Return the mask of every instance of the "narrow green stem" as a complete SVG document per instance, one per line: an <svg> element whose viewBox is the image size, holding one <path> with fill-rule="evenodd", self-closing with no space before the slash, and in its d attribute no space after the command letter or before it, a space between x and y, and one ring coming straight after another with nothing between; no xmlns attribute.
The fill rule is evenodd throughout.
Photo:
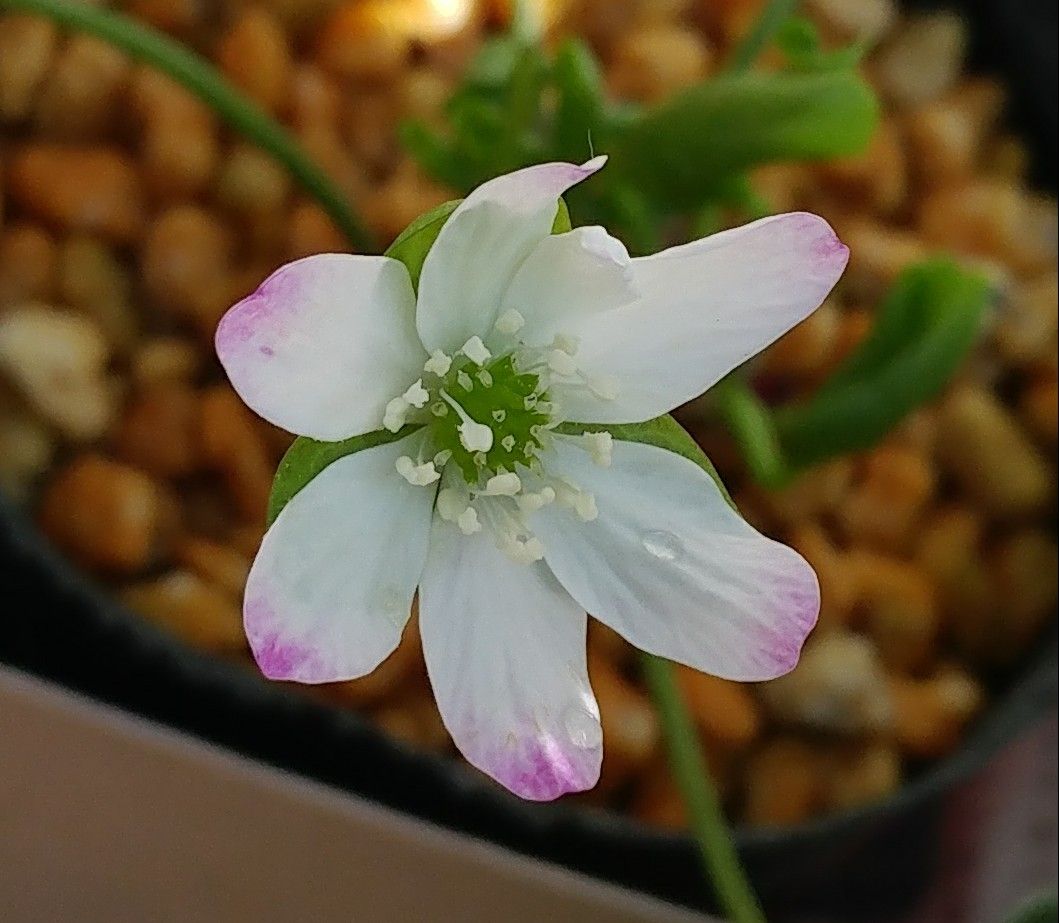
<svg viewBox="0 0 1059 923"><path fill-rule="evenodd" d="M716 384L710 392L725 423L741 450L751 474L758 483L766 487L775 488L781 487L789 481L792 473L784 455L770 410L761 402L744 381L730 377Z"/></svg>
<svg viewBox="0 0 1059 923"><path fill-rule="evenodd" d="M704 864L708 872L721 907L731 923L765 923L765 916L743 869L701 750L696 732L678 687L672 663L646 653L643 657L643 672L661 721L666 741L671 769L687 809L688 816Z"/></svg>
<svg viewBox="0 0 1059 923"><path fill-rule="evenodd" d="M792 15L798 4L798 0L769 0L753 27L734 50L727 66L728 71L738 72L747 70L772 39L784 22Z"/></svg>
<svg viewBox="0 0 1059 923"><path fill-rule="evenodd" d="M134 58L149 64L168 75L206 103L229 126L273 156L326 211L354 248L366 252L374 250L372 238L335 185L279 124L238 90L212 65L192 51L165 36L122 15L70 0L0 0L0 10L18 10L46 17L64 27L91 34L119 48Z"/></svg>

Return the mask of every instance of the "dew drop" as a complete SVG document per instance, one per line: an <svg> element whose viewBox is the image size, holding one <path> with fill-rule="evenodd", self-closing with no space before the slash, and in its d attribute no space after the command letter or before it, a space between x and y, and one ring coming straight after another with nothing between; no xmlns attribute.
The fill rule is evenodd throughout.
<svg viewBox="0 0 1059 923"><path fill-rule="evenodd" d="M597 719L580 707L575 707L570 709L565 713L563 721L564 729L571 743L575 746L582 749L593 749L599 746L602 741L602 729Z"/></svg>
<svg viewBox="0 0 1059 923"><path fill-rule="evenodd" d="M683 545L678 537L667 531L653 530L643 534L641 542L645 550L657 559L671 562L679 560L683 556L684 550Z"/></svg>

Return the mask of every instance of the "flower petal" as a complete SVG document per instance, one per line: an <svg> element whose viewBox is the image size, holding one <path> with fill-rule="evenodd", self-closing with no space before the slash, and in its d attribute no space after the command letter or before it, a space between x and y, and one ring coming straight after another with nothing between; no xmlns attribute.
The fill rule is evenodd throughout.
<svg viewBox="0 0 1059 923"><path fill-rule="evenodd" d="M601 168L606 158L598 157L581 166L565 163L551 163L533 166L490 180L470 193L448 219L427 256L420 277L417 316L419 334L428 351L439 349L451 354L475 334L485 338L497 316L502 297L523 260L550 232L562 193Z"/></svg>
<svg viewBox="0 0 1059 923"><path fill-rule="evenodd" d="M432 533L430 551L420 587L420 626L427 669L446 728L468 761L521 797L533 800L551 800L567 792L589 789L597 782L602 758L602 737L597 706L589 684L586 663L586 616L542 563L518 565L498 550L485 532L463 537L455 527L438 520Z"/></svg>
<svg viewBox="0 0 1059 923"><path fill-rule="evenodd" d="M599 226L585 226L567 233L549 236L540 241L519 268L501 302L501 311L516 310L525 318L525 326L519 333L520 339L533 346L547 345L557 333L566 333L592 316L634 301L638 293L633 283L632 262L623 244Z"/></svg>
<svg viewBox="0 0 1059 923"><path fill-rule="evenodd" d="M253 653L263 673L273 679L318 683L352 679L369 673L396 648L409 615L412 600L426 557L434 490L409 485L394 469L400 455L416 455L422 436L414 434L398 441L344 457L326 468L289 502L265 536L249 575L244 602L244 625Z"/></svg>
<svg viewBox="0 0 1059 923"><path fill-rule="evenodd" d="M563 404L569 418L589 422L638 422L654 418L695 397L809 315L821 304L844 270L849 252L822 218L801 212L768 218L632 262L633 282L642 294L635 302L614 310L583 316L569 331L581 338L578 362L589 376L613 376L619 383L618 399L601 403L584 391Z"/></svg>
<svg viewBox="0 0 1059 923"><path fill-rule="evenodd" d="M425 357L414 326L414 295L406 268L398 261L383 257L324 253L296 261L277 269L255 292L231 308L222 319L216 333L217 354L239 396L260 416L290 432L326 441L335 441L381 428L385 404L413 383L421 372Z"/></svg>
<svg viewBox="0 0 1059 923"><path fill-rule="evenodd" d="M585 451L559 438L549 468L595 496L599 518L587 523L554 504L537 514L532 526L545 545L545 559L567 591L587 610L643 650L728 679L754 681L774 678L791 670L818 615L820 599L815 572L794 550L760 535L728 505L714 481L691 460L652 446L615 440L609 470L596 466Z"/></svg>

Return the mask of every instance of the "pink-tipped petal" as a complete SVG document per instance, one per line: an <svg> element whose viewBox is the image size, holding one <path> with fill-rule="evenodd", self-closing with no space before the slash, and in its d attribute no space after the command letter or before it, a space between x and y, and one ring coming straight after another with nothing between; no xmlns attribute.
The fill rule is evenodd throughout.
<svg viewBox="0 0 1059 923"><path fill-rule="evenodd" d="M323 253L278 268L257 290L230 309L221 320L215 336L216 352L238 394L257 414L288 431L329 442L381 428L386 403L414 382L421 372L425 357L414 327L414 295L406 268L398 261L383 257Z"/></svg>
<svg viewBox="0 0 1059 923"><path fill-rule="evenodd" d="M522 798L544 801L593 787L598 778L602 755L602 737L597 706L589 684L586 663L586 616L542 563L518 565L498 550L485 532L465 537L453 525L436 522L420 590L420 625L427 668L445 726L468 761Z"/></svg>
<svg viewBox="0 0 1059 923"><path fill-rule="evenodd" d="M740 681L769 680L790 671L797 662L803 642L817 620L821 598L815 572L797 552L756 532L728 505L714 481L695 463L657 447L615 440L610 469L599 468L581 448L559 438L548 468L595 495L599 518L587 523L556 503L537 513L531 524L544 543L546 560L564 588L587 610L639 648L717 676Z"/></svg>
<svg viewBox="0 0 1059 923"><path fill-rule="evenodd" d="M638 422L656 417L697 396L811 314L824 300L847 266L848 249L824 220L808 213L791 213L764 219L647 257L632 260L632 281L639 294L633 302L614 308L604 302L596 313L576 316L566 332L580 337L579 365L591 376L608 376L618 381L617 399L600 402L585 390L562 397L567 418L591 422Z"/></svg>
<svg viewBox="0 0 1059 923"><path fill-rule="evenodd" d="M346 456L327 467L289 502L266 534L249 575L244 600L244 624L251 649L262 672L271 679L318 683L353 679L371 672L397 646L410 612L412 600L426 557L434 489L412 486L394 470L398 456L417 453L422 437L416 433L399 441Z"/></svg>
<svg viewBox="0 0 1059 923"><path fill-rule="evenodd" d="M580 166L567 163L547 163L526 168L490 180L470 193L448 219L425 260L419 284L417 323L419 333L428 351L439 349L452 354L474 334L486 338L497 316L502 297L523 260L550 232L562 193L601 168L607 158L598 157Z"/></svg>

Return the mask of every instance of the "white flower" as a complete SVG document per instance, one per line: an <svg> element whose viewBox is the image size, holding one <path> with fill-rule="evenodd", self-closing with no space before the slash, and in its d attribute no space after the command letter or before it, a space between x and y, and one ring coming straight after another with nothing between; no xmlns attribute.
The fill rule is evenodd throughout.
<svg viewBox="0 0 1059 923"><path fill-rule="evenodd" d="M810 214L784 214L637 260L599 226L550 235L560 195L604 165L601 157L581 166L552 162L491 180L468 196L447 221L423 264L417 299L404 264L386 257L330 254L301 259L278 270L220 321L216 349L238 393L264 418L294 433L328 441L411 423L411 435L334 461L291 500L266 534L248 581L244 608L246 632L259 666L271 678L317 683L353 679L371 671L398 645L417 586L424 656L445 726L469 761L524 798L544 799L593 786L600 771L602 732L586 669L586 610L647 651L729 679L764 680L789 671L817 615L820 597L814 572L797 553L758 534L727 505L715 483L694 463L656 447L597 436L559 436L558 422L623 423L649 420L696 396L811 313L823 300L844 269L848 252L823 220Z"/></svg>

